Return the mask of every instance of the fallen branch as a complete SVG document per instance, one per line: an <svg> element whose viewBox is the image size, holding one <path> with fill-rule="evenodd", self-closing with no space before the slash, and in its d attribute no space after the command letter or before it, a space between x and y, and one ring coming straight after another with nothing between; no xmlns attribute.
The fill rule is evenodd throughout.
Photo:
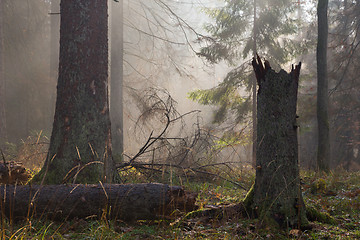
<svg viewBox="0 0 360 240"><path fill-rule="evenodd" d="M180 169L184 172L190 172L202 174L207 175L218 178L231 183L237 186L246 191L248 191L248 189L236 182L226 178L214 173L209 172L204 170L199 170L201 169L212 166L221 165L225 165L228 163L219 163L200 166L191 168L191 167L186 168L179 165L170 164L164 163L138 163L135 162L131 163L125 163L119 164L115 167L122 169L129 167L139 168L149 170L163 172L160 170L153 167L171 167Z"/></svg>

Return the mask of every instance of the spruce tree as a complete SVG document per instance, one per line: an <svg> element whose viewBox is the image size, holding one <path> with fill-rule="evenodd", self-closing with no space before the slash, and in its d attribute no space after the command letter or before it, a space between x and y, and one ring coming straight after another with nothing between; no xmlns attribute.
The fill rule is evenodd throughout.
<svg viewBox="0 0 360 240"><path fill-rule="evenodd" d="M253 86L252 81L253 77L250 65L251 59L254 55L255 44L257 53L271 62L274 67L277 68L286 63L298 54L304 49L306 42L301 43L295 39L288 38L292 35L296 33L299 25L294 13L295 7L293 1L287 0L248 1L242 0L224 0L224 6L211 9L204 9L205 13L212 18L213 23L206 24L205 29L210 35L199 39L201 43L206 45L200 49L198 55L204 57L211 63L217 63L224 61L234 68L224 79L219 85L211 89L193 91L188 95L191 99L205 105L214 105L218 107L214 115L214 122L219 123L223 122L229 114L234 114L236 123L242 122L247 115L252 109L252 90ZM245 89L249 94L239 95L238 90L240 88Z"/></svg>

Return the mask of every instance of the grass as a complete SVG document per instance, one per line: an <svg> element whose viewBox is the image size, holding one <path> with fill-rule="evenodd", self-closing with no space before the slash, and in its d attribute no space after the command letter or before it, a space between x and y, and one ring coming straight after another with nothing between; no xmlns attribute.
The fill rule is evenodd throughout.
<svg viewBox="0 0 360 240"><path fill-rule="evenodd" d="M56 222L34 219L27 221L12 223L7 220L2 221L1 228L1 239L8 239L360 239L360 172L351 173L339 170L328 175L318 176L313 172L302 172L304 200L306 204L330 215L337 220L338 224L334 225L317 222L311 222L312 229L303 232L295 230L277 231L268 228L262 229L257 229L257 220L251 219L241 219L234 221L219 221L200 217L186 220L179 225L172 224L176 219L161 221L140 221L129 223L119 221L74 219L68 222ZM245 196L246 192L228 182L220 181L212 181L210 182L185 182L185 188L199 193L197 204L201 207L208 205L225 205L237 202ZM254 178L249 173L248 177L243 179L249 186Z"/></svg>
<svg viewBox="0 0 360 240"><path fill-rule="evenodd" d="M13 222L3 218L0 222L0 231L1 239L146 239L360 239L360 172L347 172L341 169L337 169L327 175L319 175L311 171L301 171L303 195L306 205L332 216L338 223L334 225L317 222L311 222L312 229L304 231L293 230L275 231L269 228L257 228L258 220L250 219L242 219L230 221L219 221L212 219L197 217L191 218L181 222L181 224L174 224L177 219L173 219L158 221L140 221L129 223L119 221L103 219L75 219L65 222L55 222L47 220L32 219L20 222ZM122 178L126 178L130 182L158 181L175 185L182 185L188 190L198 192L197 205L201 207L209 206L226 205L239 202L247 192L227 181L210 179L206 180L202 178L184 179L178 178L175 172L170 176L164 175L158 176L151 174L151 176L138 172L134 167L122 172ZM44 153L48 139L39 132L28 138L18 150L9 143L7 159L28 163L27 168L39 169L45 157ZM240 170L232 173L231 180L241 182L243 186L250 187L255 180L254 171Z"/></svg>

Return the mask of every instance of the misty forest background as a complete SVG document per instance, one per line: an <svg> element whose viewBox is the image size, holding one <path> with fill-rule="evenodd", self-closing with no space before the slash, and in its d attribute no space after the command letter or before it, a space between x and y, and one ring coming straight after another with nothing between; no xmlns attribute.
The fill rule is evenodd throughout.
<svg viewBox="0 0 360 240"><path fill-rule="evenodd" d="M166 0L142 1L123 1L123 9L114 1L109 2L110 25L109 29L110 55L123 57L123 64L118 59L110 57L110 82L123 80L123 151L125 160L133 157L144 144L152 131L162 131L165 123L151 110L150 98L155 96L173 107L178 117L184 115L180 120L173 123L166 133L167 140L157 151L141 156L144 161L154 160L187 166L202 161L235 163L232 167L243 168L252 164L252 70L250 63L252 56L251 48L252 28L232 29L236 24L221 22L221 9L226 6L230 9L233 1L188 0L184 1ZM4 151L8 157L21 162L30 169L41 167L47 152L54 114L58 66L60 17L59 12L59 1L40 0L36 1L2 0L2 30L1 108L5 110L2 119L2 133L1 138ZM331 158L327 160L332 169L340 165L348 170L358 170L360 165L359 142L360 96L358 76L359 70L359 1L329 1L328 67L329 95L329 119ZM260 15L270 24L260 36L273 27L280 33L261 37L257 52L270 61L275 69L289 69L292 63L302 62L300 81L298 110L300 166L307 169L316 169L317 143L316 100L317 96L316 50L317 36L316 0L302 2L282 1L292 22L286 26L286 31L278 28L279 15ZM35 144L36 151L28 149ZM115 146L115 153L122 149ZM251 16L244 20L252 22ZM269 42L268 46L260 42ZM232 41L239 43L236 47ZM281 48L289 51L284 53Z"/></svg>
<svg viewBox="0 0 360 240"><path fill-rule="evenodd" d="M282 0L107 0L90 2L86 0L0 0L0 184L0 193L4 192L0 235L5 239L45 236L50 239L62 238L131 239L195 239L324 239L359 239L360 101L360 0L310 0L304 1ZM34 197L21 197L37 188L44 191ZM100 183L96 185L71 185L71 183ZM52 221L63 213L62 223ZM119 192L126 193L118 205ZM27 219L19 223L12 220L22 217ZM289 79L296 84L282 84ZM281 231L273 230L275 226L281 226ZM91 211L82 214L84 208Z"/></svg>

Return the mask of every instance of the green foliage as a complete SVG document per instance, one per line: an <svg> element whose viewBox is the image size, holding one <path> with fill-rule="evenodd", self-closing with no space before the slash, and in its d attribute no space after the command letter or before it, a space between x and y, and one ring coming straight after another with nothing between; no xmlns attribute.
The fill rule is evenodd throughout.
<svg viewBox="0 0 360 240"><path fill-rule="evenodd" d="M248 59L253 56L253 52L257 52L260 56L264 57L272 63L273 67L277 67L287 62L306 50L309 44L307 41L300 41L292 36L299 30L300 22L294 18L294 11L295 9L293 1L287 0L276 0L258 1L256 8L256 24L254 27L254 8L253 1L237 0L223 0L224 5L217 8L204 8L203 11L214 21L203 26L210 36L198 39L207 45L201 49L198 55L204 57L211 63L217 63L223 60L232 66L241 64L240 66L229 73L226 77L223 82L216 87L206 90L197 90L190 93L189 98L202 104L207 105L214 105L218 107L214 115L214 123L221 123L227 120L227 116L235 117L235 123L243 122L245 118L251 110L252 102L250 94L239 94L239 89L250 92L252 88L252 71ZM254 41L256 41L257 49L254 49ZM254 39L254 31L256 34L256 39Z"/></svg>
<svg viewBox="0 0 360 240"><path fill-rule="evenodd" d="M284 63L288 61L304 47L303 43L287 37L296 33L299 29L299 21L294 18L294 6L293 1L287 0L277 0L259 1L256 10L257 17L256 22L256 27L254 27L254 8L253 1L237 0L224 0L224 5L219 8L202 10L215 21L212 23L206 24L205 28L211 36L203 39L208 45L200 50L199 55L214 63L224 60L231 64L237 63L240 59L245 59L251 56L254 44L253 33L256 32L256 44L258 45L257 52L272 62L278 64Z"/></svg>
<svg viewBox="0 0 360 240"><path fill-rule="evenodd" d="M225 132L221 138L219 140L215 141L216 145L214 146L215 150L220 150L226 147L230 146L234 146L240 144L246 145L245 144L248 142L244 141L247 139L242 138L241 134L237 134L236 132L231 131L229 132Z"/></svg>
<svg viewBox="0 0 360 240"><path fill-rule="evenodd" d="M238 123L242 122L246 118L251 106L251 95L245 96L241 96L239 89L242 86L247 86L247 90L251 88L248 85L248 77L245 73L244 66L241 66L228 73L223 82L217 86L211 89L203 90L197 90L189 93L188 98L201 104L206 105L214 105L219 108L214 112L213 123L221 123L225 121L227 114L232 114L235 118L235 122Z"/></svg>
<svg viewBox="0 0 360 240"><path fill-rule="evenodd" d="M326 181L323 179L322 178L315 180L311 185L311 193L314 194L318 193L322 193L326 192L327 188L326 185Z"/></svg>
<svg viewBox="0 0 360 240"><path fill-rule="evenodd" d="M312 239L322 238L341 239L354 239L358 238L359 234L355 225L358 226L360 219L360 193L359 188L360 172L356 172L350 173L343 170L337 169L337 171L331 173L320 177L313 172L306 172L301 174L304 180L303 190L307 213L309 220L318 222L319 226L317 231L314 231Z"/></svg>

